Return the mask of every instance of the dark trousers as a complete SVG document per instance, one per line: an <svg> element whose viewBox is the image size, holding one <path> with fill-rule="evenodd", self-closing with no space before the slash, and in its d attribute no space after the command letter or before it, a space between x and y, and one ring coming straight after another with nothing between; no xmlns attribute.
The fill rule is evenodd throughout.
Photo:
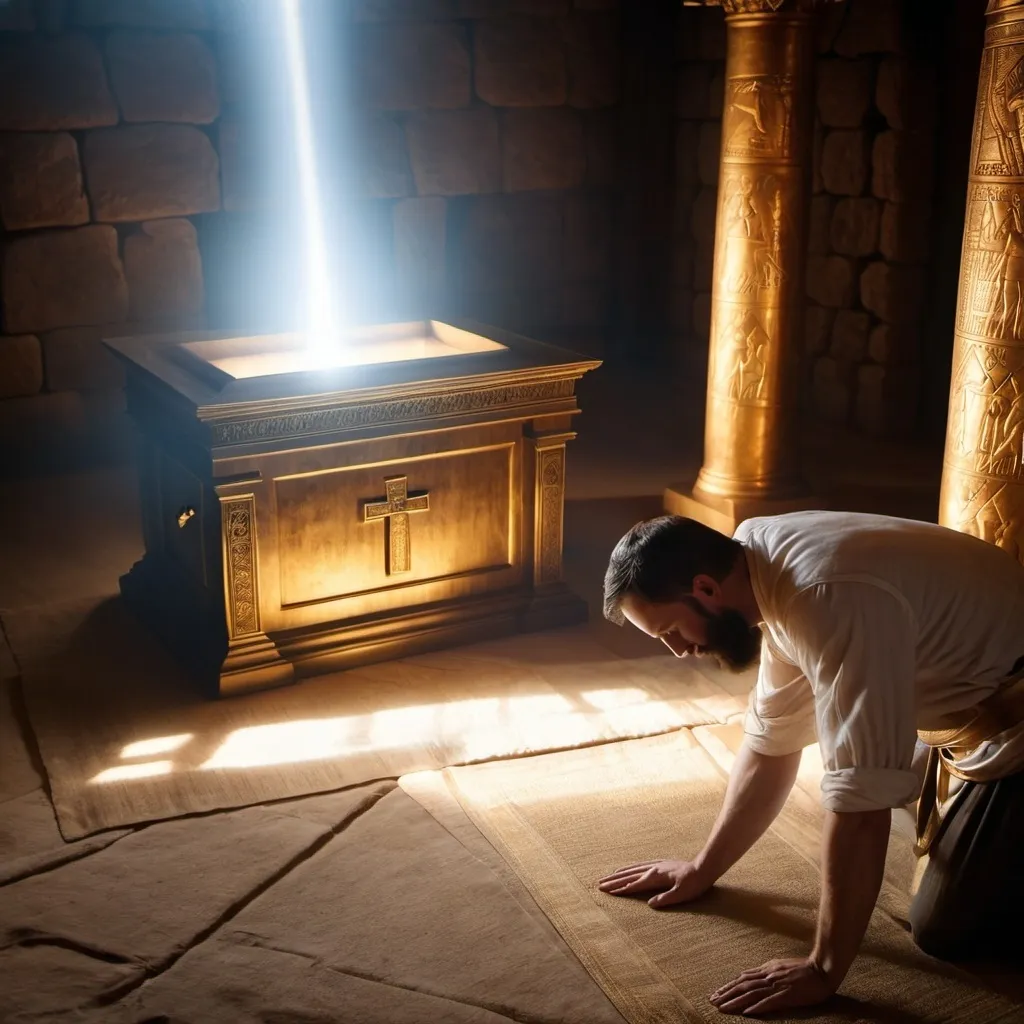
<svg viewBox="0 0 1024 1024"><path fill-rule="evenodd" d="M1024 961L1024 802L1024 772L992 783L965 783L967 788L947 815L929 851L929 861L911 905L909 917L913 936L919 947L928 954L947 960L997 959L1020 966Z"/></svg>

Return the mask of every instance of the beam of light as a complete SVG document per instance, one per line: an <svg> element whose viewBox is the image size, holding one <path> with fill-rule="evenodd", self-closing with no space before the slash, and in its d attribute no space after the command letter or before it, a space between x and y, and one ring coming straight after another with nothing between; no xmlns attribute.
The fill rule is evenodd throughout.
<svg viewBox="0 0 1024 1024"><path fill-rule="evenodd" d="M173 762L166 760L118 766L104 770L88 781L92 783L105 783L125 781L169 774L173 767Z"/></svg>
<svg viewBox="0 0 1024 1024"><path fill-rule="evenodd" d="M559 692L517 694L446 701L389 708L348 715L271 722L228 730L212 754L200 761L185 756L176 762L165 760L115 766L99 773L89 781L99 783L212 770L241 770L370 757L396 752L415 771L426 762L460 764L679 730L688 723L680 709L636 686L585 691L572 699ZM121 757L152 755L182 748L193 736L181 734L137 741L123 748ZM205 736L198 749L205 751L215 736Z"/></svg>
<svg viewBox="0 0 1024 1024"><path fill-rule="evenodd" d="M295 140L306 248L308 339L311 347L324 350L338 343L325 238L323 228L323 215L314 148L308 72L300 18L299 0L280 0L295 128Z"/></svg>
<svg viewBox="0 0 1024 1024"><path fill-rule="evenodd" d="M571 747L600 739L623 738L678 729L687 723L679 711L663 700L650 700L643 691L628 689L625 703L616 703L609 690L599 696L613 706L613 716L605 720L601 711L574 710L574 704L560 693L472 699L379 710L365 714L289 721L244 727L231 732L207 760L197 766L201 770L246 769L375 755L406 749L416 756L438 757L456 763Z"/></svg>
<svg viewBox="0 0 1024 1024"><path fill-rule="evenodd" d="M580 693L580 699L595 709L606 711L638 703L645 703L650 699L647 693L635 687L625 687L621 688L597 690Z"/></svg>
<svg viewBox="0 0 1024 1024"><path fill-rule="evenodd" d="M176 750L185 745L192 737L191 733L152 738L131 743L124 747L120 755L122 759L126 759L166 753Z"/></svg>

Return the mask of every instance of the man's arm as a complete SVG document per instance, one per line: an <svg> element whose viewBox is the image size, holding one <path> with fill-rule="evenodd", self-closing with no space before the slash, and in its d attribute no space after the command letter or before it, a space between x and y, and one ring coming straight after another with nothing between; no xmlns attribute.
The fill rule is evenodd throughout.
<svg viewBox="0 0 1024 1024"><path fill-rule="evenodd" d="M721 1012L732 1014L762 1014L816 1004L828 998L842 983L859 949L881 886L888 840L891 812L886 809L860 812L827 812L823 834L822 887L816 941L809 957L771 961L756 970L746 971L711 995L710 1000Z"/></svg>
<svg viewBox="0 0 1024 1024"><path fill-rule="evenodd" d="M733 866L765 832L780 812L794 785L801 758L801 751L779 756L771 756L755 752L745 739L732 767L723 805L704 847L694 860L695 868L714 882Z"/></svg>
<svg viewBox="0 0 1024 1024"><path fill-rule="evenodd" d="M745 741L733 765L724 802L712 831L702 850L693 861L665 860L644 862L620 869L598 881L601 891L620 896L630 896L650 892L658 893L648 903L658 909L693 900L708 890L763 834L780 811L794 783L801 756L801 751L780 756L769 756L755 752Z"/></svg>
<svg viewBox="0 0 1024 1024"><path fill-rule="evenodd" d="M854 959L864 935L881 886L890 831L891 811L887 809L859 812L826 812L822 849L822 888L816 939L811 958L836 989L841 983Z"/></svg>

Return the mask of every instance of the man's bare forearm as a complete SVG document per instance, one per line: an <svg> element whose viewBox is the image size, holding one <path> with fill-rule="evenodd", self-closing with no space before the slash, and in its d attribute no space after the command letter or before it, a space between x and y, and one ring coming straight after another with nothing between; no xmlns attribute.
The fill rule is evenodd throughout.
<svg viewBox="0 0 1024 1024"><path fill-rule="evenodd" d="M891 818L890 809L852 813L827 812L823 835L822 864L822 889L817 934L811 958L836 988L843 980L859 949L879 893L884 870Z"/></svg>
<svg viewBox="0 0 1024 1024"><path fill-rule="evenodd" d="M754 752L744 742L733 765L723 806L705 846L694 862L695 867L712 879L718 879L745 854L763 834L778 815L794 784L801 757L801 752L774 757Z"/></svg>

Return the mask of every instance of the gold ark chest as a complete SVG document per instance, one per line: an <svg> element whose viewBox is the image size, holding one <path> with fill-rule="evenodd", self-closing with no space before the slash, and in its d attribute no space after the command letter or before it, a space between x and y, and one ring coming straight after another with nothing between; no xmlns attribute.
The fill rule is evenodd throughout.
<svg viewBox="0 0 1024 1024"><path fill-rule="evenodd" d="M515 335L469 323L428 321L377 326L356 331L332 353L308 349L298 335L225 336L203 333L109 340L106 345L126 364L128 409L141 432L140 478L145 555L120 581L124 598L214 695L288 683L295 677L504 633L568 624L586 618L586 606L562 581L562 532L566 450L577 405L574 382L600 363Z"/></svg>

